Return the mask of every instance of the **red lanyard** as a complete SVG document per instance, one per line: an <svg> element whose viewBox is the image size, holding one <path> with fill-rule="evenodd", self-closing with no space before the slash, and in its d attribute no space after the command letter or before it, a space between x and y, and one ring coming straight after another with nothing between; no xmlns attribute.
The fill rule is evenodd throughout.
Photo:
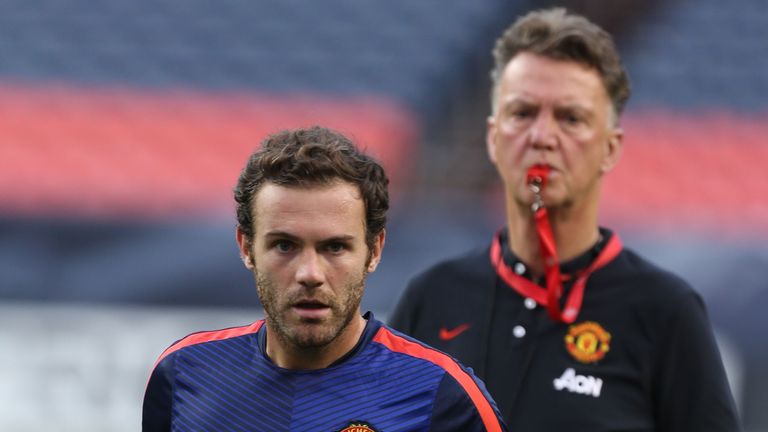
<svg viewBox="0 0 768 432"><path fill-rule="evenodd" d="M496 236L491 246L490 257L497 274L504 282L524 297L532 298L539 304L547 308L549 315L556 321L560 321L569 324L575 321L581 308L587 280L592 273L612 261L622 251L622 244L617 234L614 233L596 259L584 270L578 274L566 302L565 309L560 313L559 302L561 294L554 297L555 301L550 303L550 291L562 292L562 279L554 281L553 285L549 284L551 278L547 278L547 289L515 273L503 260L502 248L500 236Z"/></svg>
<svg viewBox="0 0 768 432"><path fill-rule="evenodd" d="M540 254L544 265L546 289L518 275L504 263L499 235L491 246L491 261L495 268L498 275L510 286L522 295L533 299L538 303L546 307L549 315L554 320L570 324L574 322L580 310L582 304L586 282L591 273L605 265L618 255L622 248L621 242L617 235L613 235L606 246L592 263L584 271L580 272L566 301L564 310L560 311L560 299L562 295L562 281L554 236L548 218L547 210L543 205L540 194L546 184L549 167L536 165L529 169L527 179L530 186L535 195L535 200L532 207L539 243Z"/></svg>

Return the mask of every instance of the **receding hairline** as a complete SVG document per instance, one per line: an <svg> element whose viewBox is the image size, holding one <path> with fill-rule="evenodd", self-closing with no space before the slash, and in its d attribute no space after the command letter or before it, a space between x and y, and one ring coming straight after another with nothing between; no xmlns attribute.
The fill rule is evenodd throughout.
<svg viewBox="0 0 768 432"><path fill-rule="evenodd" d="M491 112L496 113L498 108L496 101L501 78L509 63L520 53L527 52L558 60L570 61L590 67L597 72L610 99L616 124L631 93L630 83L612 36L604 29L581 14L573 13L562 7L551 7L532 11L520 16L497 38L492 51L494 65L491 71Z"/></svg>
<svg viewBox="0 0 768 432"><path fill-rule="evenodd" d="M560 58L546 55L526 50L527 51L521 51L511 58L505 66L504 70L499 79L498 85L495 89L492 102L493 110L491 116L495 115L499 109L502 109L512 103L518 102L523 103L533 102L524 92L516 93L513 100L501 100L500 90L505 82L505 78L511 64L522 56L528 56L564 64L574 65L578 67L587 74L583 76L588 77L601 89L601 95L606 103L609 111L609 120L613 126L615 123L615 111L612 100L608 91L598 70L594 67L586 63L573 60ZM601 109L601 107L593 107L592 104L584 104L582 100L575 99L571 101L566 100L561 103L562 107L571 106L576 108L589 110L596 109Z"/></svg>

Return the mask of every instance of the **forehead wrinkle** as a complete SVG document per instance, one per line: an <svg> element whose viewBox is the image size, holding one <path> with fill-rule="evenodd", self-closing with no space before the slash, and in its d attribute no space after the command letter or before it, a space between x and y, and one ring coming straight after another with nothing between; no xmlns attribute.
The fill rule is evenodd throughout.
<svg viewBox="0 0 768 432"><path fill-rule="evenodd" d="M596 70L588 66L565 60L559 60L528 53L522 53L510 60L501 77L498 88L497 99L510 93L522 97L530 97L532 91L542 90L544 94L556 93L564 90L574 92L580 90L587 90L587 93L594 93L595 88L599 89L598 93L604 93L607 104L611 102L601 78ZM575 94L567 95L571 97L581 97Z"/></svg>

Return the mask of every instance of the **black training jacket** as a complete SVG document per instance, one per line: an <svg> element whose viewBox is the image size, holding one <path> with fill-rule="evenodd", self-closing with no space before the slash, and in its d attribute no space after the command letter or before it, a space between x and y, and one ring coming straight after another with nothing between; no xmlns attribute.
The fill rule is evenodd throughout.
<svg viewBox="0 0 768 432"><path fill-rule="evenodd" d="M616 257L589 277L581 310L573 324L555 323L545 309L534 301L521 295L500 278L486 248L455 259L439 263L413 279L405 291L390 319L391 326L454 356L475 371L496 401L510 431L656 431L673 432L740 431L740 426L720 356L702 299L681 279L653 265L630 250L622 249ZM592 250L560 267L564 274L577 274L595 258L612 235L610 231L601 229L603 240ZM525 277L530 277L524 264L512 255L508 247L503 246L503 265ZM502 231L501 245L507 244Z"/></svg>

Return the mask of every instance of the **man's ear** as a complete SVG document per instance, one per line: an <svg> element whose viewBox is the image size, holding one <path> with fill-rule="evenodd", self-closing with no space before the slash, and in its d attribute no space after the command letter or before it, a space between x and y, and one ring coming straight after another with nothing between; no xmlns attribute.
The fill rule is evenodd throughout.
<svg viewBox="0 0 768 432"><path fill-rule="evenodd" d="M601 173L605 174L612 170L619 160L623 149L623 139L624 133L621 128L616 127L612 130L609 138L605 144L605 149L601 166Z"/></svg>
<svg viewBox="0 0 768 432"><path fill-rule="evenodd" d="M370 257L367 269L369 273L375 271L378 265L381 260L382 251L385 243L386 230L382 230L375 238L370 253Z"/></svg>
<svg viewBox="0 0 768 432"><path fill-rule="evenodd" d="M242 260L246 268L250 270L254 270L254 263L252 253L252 243L250 238L238 227L236 230L236 240L239 248L241 260Z"/></svg>

